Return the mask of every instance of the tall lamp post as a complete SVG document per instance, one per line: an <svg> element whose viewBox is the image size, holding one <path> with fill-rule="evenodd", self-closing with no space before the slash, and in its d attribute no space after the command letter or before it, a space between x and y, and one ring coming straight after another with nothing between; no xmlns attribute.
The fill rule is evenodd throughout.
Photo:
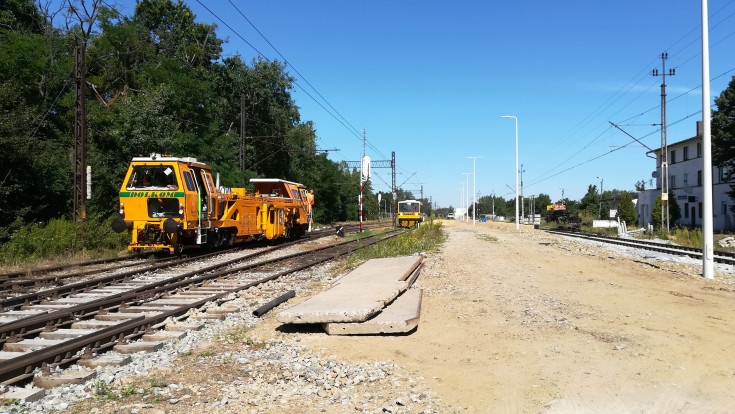
<svg viewBox="0 0 735 414"><path fill-rule="evenodd" d="M473 174L472 172L473 178L473 225L477 224L476 223L476 190L475 183L476 185L475 166L475 162L477 158L483 158L480 156L477 156L473 157L467 157L465 158L473 159Z"/></svg>
<svg viewBox="0 0 735 414"><path fill-rule="evenodd" d="M464 193L464 187L465 183L463 182L459 182L461 185L461 194L460 205L463 210L464 208L464 202L465 198ZM456 220L459 217L455 217Z"/></svg>
<svg viewBox="0 0 735 414"><path fill-rule="evenodd" d="M601 206L603 191L603 184L604 180L601 177L597 176L597 179L600 179L601 183L600 188L600 198L599 202L598 215L600 218L601 221L603 219L601 215Z"/></svg>
<svg viewBox="0 0 735 414"><path fill-rule="evenodd" d="M492 208L493 222L495 219L495 192L493 189L492 194Z"/></svg>
<svg viewBox="0 0 735 414"><path fill-rule="evenodd" d="M467 191L465 193L466 206L467 210L466 215L466 220L464 221L468 222L469 220L469 181L468 181L470 173L463 173L466 177L466 187Z"/></svg>
<svg viewBox="0 0 735 414"><path fill-rule="evenodd" d="M515 133L516 137L515 146L515 202L516 212L515 216L516 230L519 230L519 219L518 184L518 174L519 170L518 165L518 121L516 116L505 115L500 118L511 118L515 119Z"/></svg>
<svg viewBox="0 0 735 414"><path fill-rule="evenodd" d="M702 121L703 183L702 225L702 274L704 278L714 279L713 238L713 196L712 185L713 181L712 174L711 134L710 81L709 48L708 0L701 0L702 62Z"/></svg>

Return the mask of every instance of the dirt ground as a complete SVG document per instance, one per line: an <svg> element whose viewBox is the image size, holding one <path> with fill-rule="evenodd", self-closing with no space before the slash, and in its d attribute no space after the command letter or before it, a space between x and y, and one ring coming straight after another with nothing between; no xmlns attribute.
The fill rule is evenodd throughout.
<svg viewBox="0 0 735 414"><path fill-rule="evenodd" d="M304 335L301 343L348 361L390 361L426 382L428 387L456 412L482 413L667 412L735 412L735 293L732 275L717 273L714 282L700 278L698 266L662 263L633 256L624 256L545 233L526 225L518 232L513 224L443 221L450 237L439 254L430 254L416 284L425 289L420 323L417 331L405 336L352 336ZM280 334L273 318L255 328L264 339Z"/></svg>

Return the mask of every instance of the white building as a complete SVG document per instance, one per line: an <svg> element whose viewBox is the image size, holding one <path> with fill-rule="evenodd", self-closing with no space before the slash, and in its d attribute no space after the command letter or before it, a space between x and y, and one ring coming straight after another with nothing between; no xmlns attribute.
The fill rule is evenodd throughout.
<svg viewBox="0 0 735 414"><path fill-rule="evenodd" d="M669 187L672 193L673 200L669 200L670 203L677 202L681 212L681 217L678 222L679 225L690 227L702 227L702 175L703 167L701 121L697 121L697 135L685 140L667 145L669 166L668 170L669 180ZM729 207L735 203L727 194L731 189L730 184L724 180L727 172L724 168L713 167L713 225L714 231L732 229L735 218ZM647 155L656 157L656 189L642 191L638 193L638 201L636 207L639 226L646 226L652 222L652 211L657 197L661 195L661 148L650 151Z"/></svg>

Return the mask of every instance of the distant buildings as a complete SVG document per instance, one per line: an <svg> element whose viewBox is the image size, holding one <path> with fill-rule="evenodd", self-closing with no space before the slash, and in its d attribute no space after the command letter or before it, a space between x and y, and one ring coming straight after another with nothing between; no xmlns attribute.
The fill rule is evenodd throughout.
<svg viewBox="0 0 735 414"><path fill-rule="evenodd" d="M668 144L669 164L668 172L669 178L669 187L673 195L673 200L669 200L670 203L677 202L680 208L681 214L678 224L689 227L702 227L702 171L703 167L701 122L697 122L697 131L694 137L676 143ZM727 194L731 189L730 182L725 181L726 169L713 166L713 231L732 229L735 219L729 207L735 203ZM636 208L639 226L646 226L652 222L652 211L657 197L661 195L661 148L651 150L648 154L656 157L656 188L639 192Z"/></svg>

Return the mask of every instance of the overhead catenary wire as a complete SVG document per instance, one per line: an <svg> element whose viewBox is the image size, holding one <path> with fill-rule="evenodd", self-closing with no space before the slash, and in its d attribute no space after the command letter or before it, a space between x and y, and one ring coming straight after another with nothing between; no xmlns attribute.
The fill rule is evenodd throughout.
<svg viewBox="0 0 735 414"><path fill-rule="evenodd" d="M615 114L620 113L642 97L646 92L656 85L656 82L651 83L651 87L645 88L634 98L622 106L612 114L605 115L607 111L625 95L646 78L652 62L649 62L644 69L632 79L639 79L636 83L629 82L618 90L602 104L593 110L564 136L567 137L582 130L600 116L604 115L615 120ZM560 168L579 156L583 152L577 149L574 153L561 162L549 169L545 168L541 165L539 170L544 171L536 181L542 181L568 171L568 169L558 172ZM555 142L555 147L587 148L600 139L609 131L610 127L605 119L603 132L594 134L594 138L578 145L563 145L562 142L578 142L567 138ZM699 26L695 27L673 43L667 50L672 49L683 42L693 33L699 30ZM659 109L661 105L656 105L645 111L639 113L620 122L626 123L641 117L654 110ZM721 18L714 27L722 25L734 16L735 11ZM701 85L667 100L668 103L682 97L701 87ZM730 2L714 12L712 16L722 13L730 5L735 4L735 2ZM701 51L678 65L671 65L673 67L682 65L701 55ZM712 45L720 43L735 33L731 32L725 35ZM732 72L733 68L720 75L711 79L713 80ZM676 49L682 51L688 48L688 44ZM590 133L582 133L583 137ZM602 123L598 127L593 128L603 127Z"/></svg>
<svg viewBox="0 0 735 414"><path fill-rule="evenodd" d="M313 91L322 98L322 99L332 110L328 109L321 101L317 99L302 86L300 84L296 78L294 84L326 112L344 127L356 138L362 141L362 137L355 127L342 116L304 76L288 61L249 19L231 2L230 2L242 17L257 31L285 62L289 66L290 66ZM206 10L233 33L259 54L259 56L269 62L271 61L266 55L245 39L242 35L199 0L195 1ZM375 152L383 157L386 157L380 150L368 141L368 146Z"/></svg>

